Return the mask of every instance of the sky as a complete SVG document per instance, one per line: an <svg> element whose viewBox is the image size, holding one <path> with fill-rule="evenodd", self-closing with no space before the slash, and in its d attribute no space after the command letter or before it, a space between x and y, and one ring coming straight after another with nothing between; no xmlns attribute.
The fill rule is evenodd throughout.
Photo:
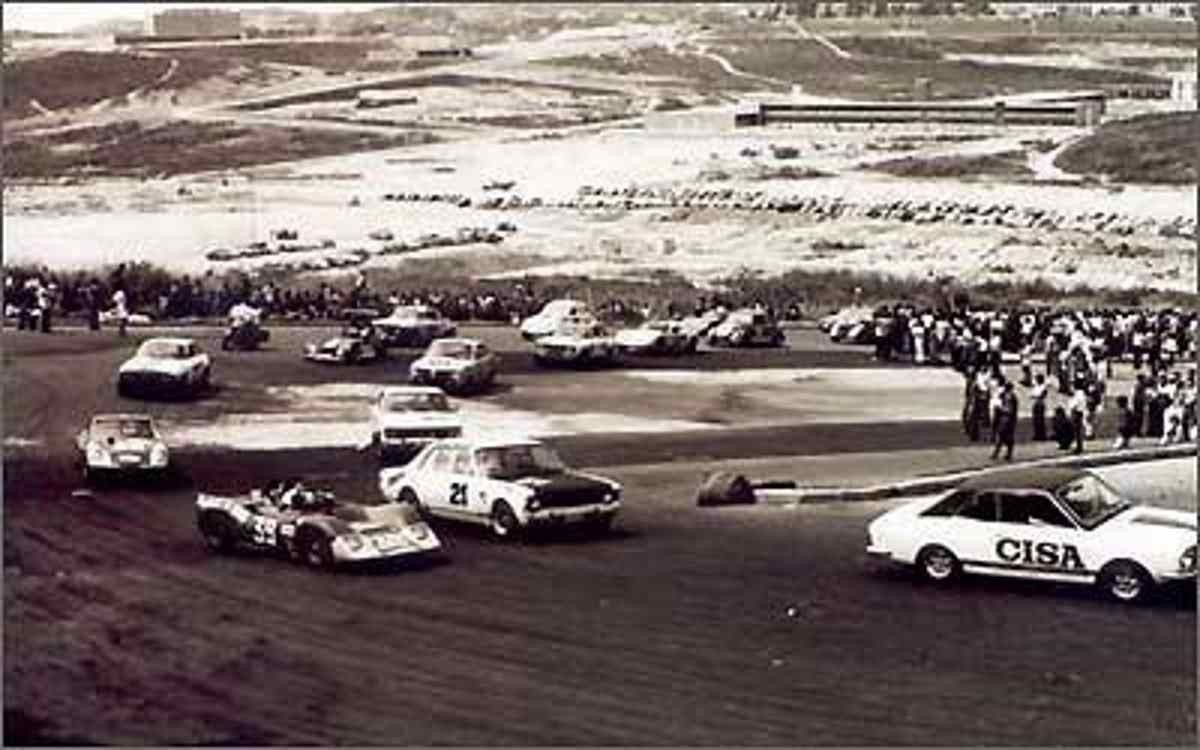
<svg viewBox="0 0 1200 750"><path fill-rule="evenodd" d="M235 10L259 9L266 7L282 7L301 11L322 12L362 11L396 5L397 3L312 2L286 3L190 2L168 3L107 2L63 3L11 2L6 0L0 6L4 28L43 32L65 32L77 27L112 19L127 19L142 21L150 14L169 8L223 8Z"/></svg>

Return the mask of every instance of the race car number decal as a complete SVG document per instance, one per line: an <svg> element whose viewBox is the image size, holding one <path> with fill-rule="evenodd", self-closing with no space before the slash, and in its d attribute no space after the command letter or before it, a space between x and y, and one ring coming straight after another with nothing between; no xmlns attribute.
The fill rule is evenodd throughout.
<svg viewBox="0 0 1200 750"><path fill-rule="evenodd" d="M1007 563L1058 567L1076 569L1083 569L1084 565L1077 549L1074 545L1049 542L1037 542L1007 538L1001 538L996 545L996 555Z"/></svg>
<svg viewBox="0 0 1200 750"><path fill-rule="evenodd" d="M265 546L269 546L275 543L278 522L273 519L262 517L254 519L251 530L254 543Z"/></svg>
<svg viewBox="0 0 1200 750"><path fill-rule="evenodd" d="M455 482L450 485L450 490L449 503L452 505L461 505L465 506L467 503L468 485L464 482Z"/></svg>

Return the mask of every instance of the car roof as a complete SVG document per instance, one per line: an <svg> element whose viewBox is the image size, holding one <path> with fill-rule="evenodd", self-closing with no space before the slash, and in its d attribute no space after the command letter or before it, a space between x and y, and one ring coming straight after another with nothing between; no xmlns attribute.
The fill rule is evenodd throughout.
<svg viewBox="0 0 1200 750"><path fill-rule="evenodd" d="M97 414L92 416L92 422L113 421L125 421L140 420L153 421L153 419L149 414L126 413L111 413L109 414Z"/></svg>
<svg viewBox="0 0 1200 750"><path fill-rule="evenodd" d="M382 394L386 396L407 395L443 394L442 389L434 386L420 386L405 385L401 386L386 386L381 389Z"/></svg>
<svg viewBox="0 0 1200 750"><path fill-rule="evenodd" d="M441 440L437 444L446 444L473 449L496 448L529 445L527 446L542 445L542 441L525 436L515 436L493 435L470 438L454 438Z"/></svg>
<svg viewBox="0 0 1200 750"><path fill-rule="evenodd" d="M175 346L186 345L194 345L195 343L194 339L181 337L156 337L145 340L142 344L157 343L164 343Z"/></svg>
<svg viewBox="0 0 1200 750"><path fill-rule="evenodd" d="M1081 469L1062 467L1028 467L990 471L967 480L960 485L960 489L985 490L1010 489L1024 489L1055 490L1070 481L1083 476L1089 476L1090 472Z"/></svg>

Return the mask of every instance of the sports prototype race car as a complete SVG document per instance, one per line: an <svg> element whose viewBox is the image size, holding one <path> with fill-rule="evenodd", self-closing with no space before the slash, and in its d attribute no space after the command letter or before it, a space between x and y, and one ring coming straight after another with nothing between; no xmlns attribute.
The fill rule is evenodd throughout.
<svg viewBox="0 0 1200 750"><path fill-rule="evenodd" d="M552 449L533 439L442 440L425 447L407 466L380 470L380 487L386 498L415 504L429 515L488 526L495 538L508 539L531 527L582 524L600 533L609 529L621 505L621 487L616 481L568 469Z"/></svg>
<svg viewBox="0 0 1200 750"><path fill-rule="evenodd" d="M142 414L101 414L93 416L88 426L81 430L76 439L76 444L80 451L84 479L88 482L103 476L118 475L132 476L161 475L167 470L169 463L169 450L150 416Z"/></svg>
<svg viewBox="0 0 1200 750"><path fill-rule="evenodd" d="M327 339L319 343L306 343L304 355L305 359L316 362L338 364L356 364L379 360L386 357L387 349L372 324L364 316L353 317L343 326L339 335Z"/></svg>
<svg viewBox="0 0 1200 750"><path fill-rule="evenodd" d="M433 341L423 355L410 365L410 380L416 384L436 385L448 391L458 392L475 389L486 389L494 383L499 367L499 357L482 342L474 339L458 338L444 338Z"/></svg>
<svg viewBox="0 0 1200 750"><path fill-rule="evenodd" d="M1194 581L1196 574L1197 519L1195 513L1135 505L1091 472L1076 469L1034 468L990 472L969 480L945 495L911 502L885 513L870 523L868 555L914 566L925 579L943 584L964 573L1097 585L1116 601L1131 602L1145 598L1157 585L1177 581Z"/></svg>
<svg viewBox="0 0 1200 750"><path fill-rule="evenodd" d="M414 506L396 503L369 505L340 502L330 492L308 488L301 482L272 482L264 491L254 490L247 495L231 497L200 493L196 500L197 523L206 545L215 552L229 553L239 548L267 550L315 567L329 568L338 564L392 559L429 557L441 548L440 540L422 519Z"/></svg>
<svg viewBox="0 0 1200 750"><path fill-rule="evenodd" d="M372 323L382 342L389 347L398 347L419 348L428 346L435 339L454 336L457 331L455 323L444 317L434 308L422 305L396 307L388 317L374 319Z"/></svg>
<svg viewBox="0 0 1200 750"><path fill-rule="evenodd" d="M139 393L174 394L181 393L194 394L207 388L210 384L211 366L209 355L201 350L192 339L185 338L153 338L142 343L133 357L122 364L118 371L117 391L119 396L128 397Z"/></svg>
<svg viewBox="0 0 1200 750"><path fill-rule="evenodd" d="M430 442L441 438L456 437L462 435L462 420L443 392L438 387L422 386L392 386L380 390L371 406L372 440L378 447L381 458L406 454L410 457Z"/></svg>

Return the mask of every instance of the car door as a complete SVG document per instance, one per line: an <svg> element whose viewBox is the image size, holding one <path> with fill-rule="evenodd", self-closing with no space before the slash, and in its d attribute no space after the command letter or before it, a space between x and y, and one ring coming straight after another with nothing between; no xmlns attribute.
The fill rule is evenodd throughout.
<svg viewBox="0 0 1200 750"><path fill-rule="evenodd" d="M1084 533L1059 507L1048 495L1039 491L1012 490L999 493L1000 517L993 534L993 554L998 573L1031 577L1039 577L1069 580L1089 576L1080 551L1085 542Z"/></svg>
<svg viewBox="0 0 1200 750"><path fill-rule="evenodd" d="M470 499L472 491L478 488L477 477L474 476L474 460L471 450L463 445L449 449L449 468L447 490L447 502L450 511L463 518L467 518L476 514Z"/></svg>
<svg viewBox="0 0 1200 750"><path fill-rule="evenodd" d="M453 507L449 502L452 462L453 458L450 446L436 446L431 448L419 471L414 474L420 479L415 488L422 504L431 512L438 515L453 515Z"/></svg>
<svg viewBox="0 0 1200 750"><path fill-rule="evenodd" d="M959 558L965 569L969 569L975 565L989 565L994 561L993 551L994 545L993 538L998 518L998 500L995 492L981 491L964 500L946 526L946 537L943 541Z"/></svg>

